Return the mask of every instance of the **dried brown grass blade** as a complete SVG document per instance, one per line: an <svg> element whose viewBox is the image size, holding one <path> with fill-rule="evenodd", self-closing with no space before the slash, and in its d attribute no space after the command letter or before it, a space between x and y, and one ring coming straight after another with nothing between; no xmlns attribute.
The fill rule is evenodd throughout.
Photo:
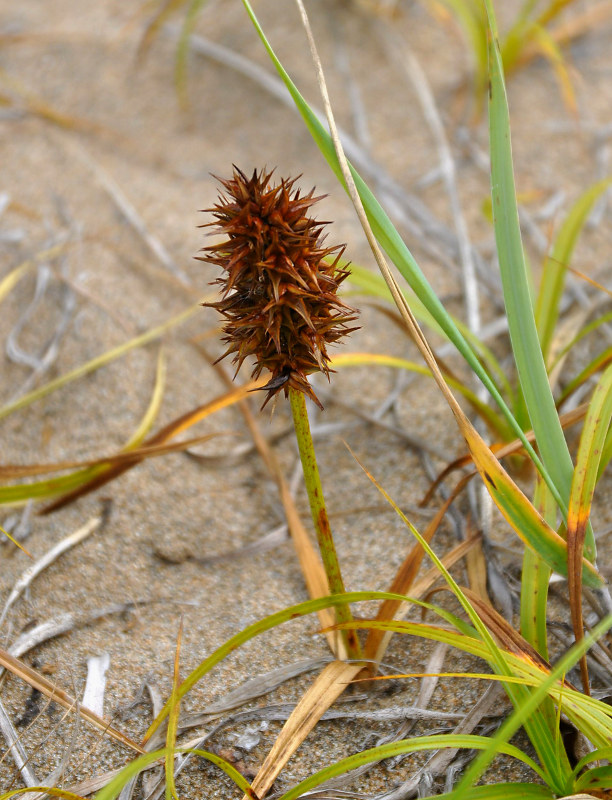
<svg viewBox="0 0 612 800"><path fill-rule="evenodd" d="M152 437L145 441L142 449L154 448L159 446L209 415L236 402L243 397L253 388L263 382L259 381L246 384L220 396L212 401L196 408L174 420ZM45 515L53 512L113 480L142 461L145 456L135 456L136 451L127 452L125 461L112 466L102 474L96 476L89 482L62 496L57 500L44 507L39 513Z"/></svg>
<svg viewBox="0 0 612 800"><path fill-rule="evenodd" d="M12 480L75 469L107 465L112 466L120 466L127 462L144 460L148 458L181 451L205 442L216 436L225 435L221 433L209 434L170 444L146 445L127 451L122 451L113 455L105 456L94 459L81 461L69 461L44 464L22 465L9 464L4 466L0 466L0 481Z"/></svg>
<svg viewBox="0 0 612 800"><path fill-rule="evenodd" d="M112 726L110 722L80 705L77 700L56 686L45 677L23 662L11 655L4 649L0 647L0 665L59 705L70 711L75 711L91 725L125 746L136 752L141 754L145 752L140 745Z"/></svg>
<svg viewBox="0 0 612 800"><path fill-rule="evenodd" d="M486 560L483 548L482 537L469 551L466 555L466 568L470 589L486 603L492 606L487 589L487 571ZM473 523L468 518L467 525L469 532L474 530Z"/></svg>
<svg viewBox="0 0 612 800"><path fill-rule="evenodd" d="M513 653L536 666L547 673L551 672L551 666L538 652L535 648L530 645L515 628L488 603L484 601L475 593L463 586L462 590L479 616L490 632L498 641L502 648ZM575 689L566 679L564 683L570 688Z"/></svg>
<svg viewBox="0 0 612 800"><path fill-rule="evenodd" d="M468 453L452 461L443 469L432 483L419 505L426 506L442 481L446 479L451 473L473 462L472 454ZM520 453L523 448L521 440L515 439L503 445L498 443L492 444L489 449L495 454L498 460ZM560 415L560 421L563 429L568 428L585 418L589 403L584 403L571 410ZM524 435L531 444L535 443L535 437L533 431L529 431ZM471 477L478 473L474 472Z"/></svg>
<svg viewBox="0 0 612 800"><path fill-rule="evenodd" d="M347 684L363 669L362 665L335 661L327 665L301 699L286 723L251 785L253 791L257 797L263 798L287 762L305 739L324 713L335 701L345 689ZM242 800L252 800L245 796Z"/></svg>

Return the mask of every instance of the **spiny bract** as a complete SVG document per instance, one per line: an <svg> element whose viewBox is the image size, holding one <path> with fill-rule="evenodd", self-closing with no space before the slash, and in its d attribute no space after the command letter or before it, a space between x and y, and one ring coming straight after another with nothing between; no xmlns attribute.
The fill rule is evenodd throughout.
<svg viewBox="0 0 612 800"><path fill-rule="evenodd" d="M269 183L273 172L255 171L250 179L234 165L233 177L227 180L218 179L226 193L220 193L217 205L204 211L214 214L215 220L200 227L211 227L229 237L220 243L202 249L203 254L198 259L221 267L225 272L213 283L221 286L222 299L209 305L217 309L225 319L223 340L229 346L221 358L233 353L237 372L245 358L252 355L256 362L251 376L257 378L265 367L273 374L264 388L268 393L263 405L282 388L287 396L290 388L303 392L322 408L307 379L308 374L319 371L329 377L329 358L326 347L351 331L346 324L356 319L356 313L336 296L338 288L349 272L338 265L345 246L323 247L322 233L327 223L318 222L306 213L322 197L314 197L314 189L304 196L295 187L296 179L280 181L275 187Z"/></svg>

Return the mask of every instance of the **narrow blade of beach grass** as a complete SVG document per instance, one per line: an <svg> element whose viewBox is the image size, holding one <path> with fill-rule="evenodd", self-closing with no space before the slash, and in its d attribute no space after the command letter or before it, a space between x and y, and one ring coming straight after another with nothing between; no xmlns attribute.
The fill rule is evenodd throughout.
<svg viewBox="0 0 612 800"><path fill-rule="evenodd" d="M352 624L357 630L370 629L394 632L445 644L484 660L494 668L489 647L480 639L476 638L475 630L459 619L438 606L411 598L412 603L437 615L446 623L445 628L435 624L412 622L401 620L355 620ZM578 729L597 747L605 747L612 739L612 711L609 705L572 688L560 677L547 691L547 695ZM523 650L502 652L512 671L511 675L496 675L493 679L520 689L522 685L538 689L550 675L551 667L535 660ZM556 774L564 759L559 750L558 717L556 713L557 726L553 729L546 730L544 721L539 721L538 728L544 731L547 741L552 740L552 746L545 745L551 753L551 759ZM526 730L537 730L531 717L526 725Z"/></svg>
<svg viewBox="0 0 612 800"><path fill-rule="evenodd" d="M168 0L159 4L157 9L148 20L138 46L137 57L139 61L146 56L165 23L189 1L187 0Z"/></svg>
<svg viewBox="0 0 612 800"><path fill-rule="evenodd" d="M321 784L333 778L346 773L363 765L411 753L425 752L447 748L486 750L490 742L487 737L470 734L439 734L392 742L369 749L343 759L319 771L280 796L280 800L294 800L307 793L312 791ZM527 765L536 775L545 780L545 776L537 763L513 744L501 743L498 752L510 756Z"/></svg>
<svg viewBox="0 0 612 800"><path fill-rule="evenodd" d="M34 796L35 793L43 793L47 796L62 798L66 800L87 800L82 795L76 794L70 791L52 787L35 786L33 787L26 787L8 791L0 795L0 800L9 800L14 797L18 797L21 795L26 794Z"/></svg>
<svg viewBox="0 0 612 800"><path fill-rule="evenodd" d="M442 481L446 479L451 473L468 465L473 462L473 456L469 452L457 458L441 470L431 484L425 496L420 502L420 506L426 506L430 501L435 491ZM523 449L523 444L519 438L504 444L494 443L489 447L498 460L520 453ZM564 429L571 427L581 421L586 415L588 404L584 403L574 409L560 415L560 420ZM535 440L533 431L526 431L525 435L531 441ZM612 447L612 440L609 445Z"/></svg>
<svg viewBox="0 0 612 800"><path fill-rule="evenodd" d="M474 431L467 428L461 430L467 441L474 463L498 508L522 541L540 554L553 570L567 576L567 543L543 518L504 469L497 458ZM582 573L585 584L595 588L602 587L604 580L590 561L582 558Z"/></svg>
<svg viewBox="0 0 612 800"><path fill-rule="evenodd" d="M152 428L158 416L161 406L166 383L166 360L163 344L159 349L154 385L152 394L147 408L142 418L140 423L124 447L125 450L129 450L134 449L141 445Z"/></svg>
<svg viewBox="0 0 612 800"><path fill-rule="evenodd" d="M470 795L470 800L553 800L554 796L550 789L546 786L530 783L519 783L502 783L473 786ZM443 793L444 800L455 800L455 795L454 791ZM421 800L439 800L440 795L421 798Z"/></svg>
<svg viewBox="0 0 612 800"><path fill-rule="evenodd" d="M486 88L487 76L487 60L486 33L484 16L480 3L463 0L439 0L443 5L450 9L463 29L472 53L475 67L474 84L474 91L478 116L482 109L482 96Z"/></svg>
<svg viewBox="0 0 612 800"><path fill-rule="evenodd" d="M576 334L558 353L550 366L551 371L556 367L558 362L566 356L569 351L583 339L595 331L599 328L612 320L612 311L600 316L582 327ZM605 289L601 284L597 284L597 288Z"/></svg>
<svg viewBox="0 0 612 800"><path fill-rule="evenodd" d="M557 663L549 675L542 682L540 686L533 690L522 706L516 709L510 717L493 736L488 739L487 747L467 769L455 791L455 800L467 800L474 786L499 751L499 745L506 741L537 712L538 707L554 683L563 677L592 645L596 641L608 631L612 625L612 616L611 614L594 627L588 636L579 643L575 644ZM552 773L545 782L558 795L567 795L573 791L572 771L567 774Z"/></svg>
<svg viewBox="0 0 612 800"><path fill-rule="evenodd" d="M414 258L378 202L356 170L349 164L350 170L371 226L377 240L421 301L489 392L506 418L515 435L522 441L527 452L546 481L564 515L567 511L567 497L570 491L568 480L564 499L549 472L525 437L522 429L486 371L471 348L454 323L420 269ZM242 0L248 14L275 67L290 93L312 136L339 181L346 188L331 137L318 120L287 74L268 41L248 0Z"/></svg>
<svg viewBox="0 0 612 800"><path fill-rule="evenodd" d="M198 16L201 10L208 0L190 0L184 21L182 25L176 48L175 65L175 85L178 99L183 109L189 108L187 76L188 64L188 59L190 47L190 38L195 29Z"/></svg>
<svg viewBox="0 0 612 800"><path fill-rule="evenodd" d="M520 629L523 636L539 653L544 658L548 660L547 624L548 592L551 569L537 552L529 548L525 548L521 576L520 615L521 621ZM536 483L534 505L545 520L552 527L556 521L556 505L547 488L540 478Z"/></svg>
<svg viewBox="0 0 612 800"><path fill-rule="evenodd" d="M612 426L606 436L600 457L597 476L597 482L600 480L606 468L612 459Z"/></svg>
<svg viewBox="0 0 612 800"><path fill-rule="evenodd" d="M81 496L110 481L126 470L135 466L146 459L183 451L222 435L222 433L212 433L173 443L139 447L132 450L83 462L63 462L25 466L17 465L7 465L0 468L0 477L12 479L82 467L83 469L62 477L22 485L0 487L0 505L22 505L29 500L41 500L50 499L59 495L57 502L64 505L68 502L68 494L79 491ZM46 507L39 512L43 515L52 511L51 507ZM115 469L119 472L109 474L111 469Z"/></svg>
<svg viewBox="0 0 612 800"><path fill-rule="evenodd" d="M132 779L137 777L143 770L155 763L164 760L167 754L166 747L143 755L131 761L117 773L113 773L113 777L95 796L95 800L115 800L119 795L121 791ZM252 800L257 800L251 792L249 782L227 761L214 753L198 749L178 747L175 752L181 754L194 754L217 766Z"/></svg>
<svg viewBox="0 0 612 800"><path fill-rule="evenodd" d="M589 379L609 363L612 359L612 347L608 347L598 354L572 379L567 384L559 396L558 403L561 406L578 389L584 385Z"/></svg>
<svg viewBox="0 0 612 800"><path fill-rule="evenodd" d="M158 338L171 328L181 324L200 310L200 304L197 304L144 333L129 340L116 347L111 349L69 372L28 393L15 401L0 408L0 420L17 410L24 408L54 391L112 362L134 348L139 347Z"/></svg>
<svg viewBox="0 0 612 800"><path fill-rule="evenodd" d="M568 112L577 118L578 114L577 102L573 84L571 79L569 66L558 43L546 28L536 25L533 29L533 45L537 47L541 54L549 63L557 79L563 101Z"/></svg>
<svg viewBox="0 0 612 800"><path fill-rule="evenodd" d="M558 43L544 25L522 14L505 37L501 45L501 55L505 73L508 75L524 63L524 54L527 48L536 53L548 61L556 76L564 103L569 112L575 115L577 111L575 94L569 71L568 64Z"/></svg>
<svg viewBox="0 0 612 800"><path fill-rule="evenodd" d="M593 185L578 198L567 215L557 235L550 255L545 262L539 287L535 311L536 323L544 359L548 362L551 345L559 316L560 303L564 288L567 271L578 238L596 201L612 183L612 179L608 178Z"/></svg>
<svg viewBox="0 0 612 800"><path fill-rule="evenodd" d="M168 721L166 735L165 774L165 800L178 800L177 792L174 777L174 763L176 751L176 744L180 711L180 698L177 693L180 682L180 653L183 630L183 621L181 617L177 638L173 668L172 688L169 703Z"/></svg>
<svg viewBox="0 0 612 800"><path fill-rule="evenodd" d="M306 738L322 716L350 684L352 680L364 668L359 664L351 664L339 661L335 661L327 665L302 697L282 729L251 785L251 789L257 797L264 797L285 765Z"/></svg>
<svg viewBox="0 0 612 800"><path fill-rule="evenodd" d="M417 541L404 560L388 591L399 594L407 594L413 585L425 554L423 547ZM368 634L364 648L364 657L369 663L368 668L370 673L375 673L383 657L390 640L389 632L371 629ZM470 480L470 476L464 476L442 505L423 533L423 538L430 543L452 503ZM398 601L385 601L380 606L376 616L376 620L389 620L394 618L405 604Z"/></svg>
<svg viewBox="0 0 612 800"><path fill-rule="evenodd" d="M581 435L572 485L568 514L567 529L568 557L568 580L571 615L576 641L580 641L584 635L582 612L582 575L581 564L583 553L589 555L585 540L595 486L597 481L600 459L612 418L612 364L606 370L594 390ZM581 661L581 675L585 692L589 694L589 683L586 656Z"/></svg>
<svg viewBox="0 0 612 800"><path fill-rule="evenodd" d="M573 471L573 465L558 416L549 382L535 321L521 236L516 198L510 138L510 121L494 12L490 0L485 0L489 30L489 51L490 95L489 108L492 200L496 241L511 342L520 383L542 461L562 498L561 510L566 513Z"/></svg>
<svg viewBox="0 0 612 800"><path fill-rule="evenodd" d="M348 282L357 287L364 293L369 296L387 300L392 303L393 299L388 287L381 275L371 271L352 262L347 262L346 267L350 272ZM411 291L403 289L404 296L413 313L420 323L425 325L431 330L437 333L441 336L445 335L443 330L415 294Z"/></svg>

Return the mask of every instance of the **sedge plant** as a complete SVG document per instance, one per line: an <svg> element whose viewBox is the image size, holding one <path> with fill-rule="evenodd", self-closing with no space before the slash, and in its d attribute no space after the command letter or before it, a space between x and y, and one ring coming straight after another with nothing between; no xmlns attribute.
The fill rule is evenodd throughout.
<svg viewBox="0 0 612 800"><path fill-rule="evenodd" d="M216 219L207 225L228 238L204 249L200 259L224 270L215 282L221 287L222 299L209 304L224 317L224 341L229 346L221 358L231 354L238 370L247 356L254 359L253 379L257 379L264 369L272 375L261 390L267 393L262 408L282 391L289 398L311 512L330 593L341 594L345 591L339 562L327 512L307 412L306 397L323 408L308 380L309 373L320 372L330 377L328 347L353 330L348 324L356 319L356 313L337 296L338 287L350 272L338 265L344 246L324 247L322 241L324 226L307 213L320 198L314 196L314 190L302 195L294 180L282 180L274 186L271 172L255 170L250 178L235 166L233 177L222 181L224 192L210 212ZM344 635L347 654L355 660L360 656L359 642L350 628ZM349 607L341 604L337 609L338 623L351 622Z"/></svg>

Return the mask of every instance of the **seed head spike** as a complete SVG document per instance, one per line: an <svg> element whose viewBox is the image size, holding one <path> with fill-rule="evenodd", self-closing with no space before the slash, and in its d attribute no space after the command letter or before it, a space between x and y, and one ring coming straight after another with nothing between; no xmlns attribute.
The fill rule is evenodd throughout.
<svg viewBox="0 0 612 800"><path fill-rule="evenodd" d="M297 179L282 180L276 185L271 184L272 172L254 170L251 179L235 166L231 179L218 179L223 189L215 206L204 210L216 219L202 226L228 237L222 242L202 249L199 260L221 267L224 273L212 283L220 286L221 300L205 304L218 310L224 318L223 340L228 346L221 359L232 353L237 372L246 357L253 356L256 362L251 376L257 378L265 368L272 373L269 382L261 389L268 392L263 406L282 389L287 397L290 388L304 393L322 408L306 377L314 372L330 373L327 345L334 343L353 330L348 324L357 318L357 312L337 297L337 289L350 272L338 264L346 246L323 247L325 222L319 222L308 215L310 208L323 197L314 197L314 189L303 195L295 185Z"/></svg>

